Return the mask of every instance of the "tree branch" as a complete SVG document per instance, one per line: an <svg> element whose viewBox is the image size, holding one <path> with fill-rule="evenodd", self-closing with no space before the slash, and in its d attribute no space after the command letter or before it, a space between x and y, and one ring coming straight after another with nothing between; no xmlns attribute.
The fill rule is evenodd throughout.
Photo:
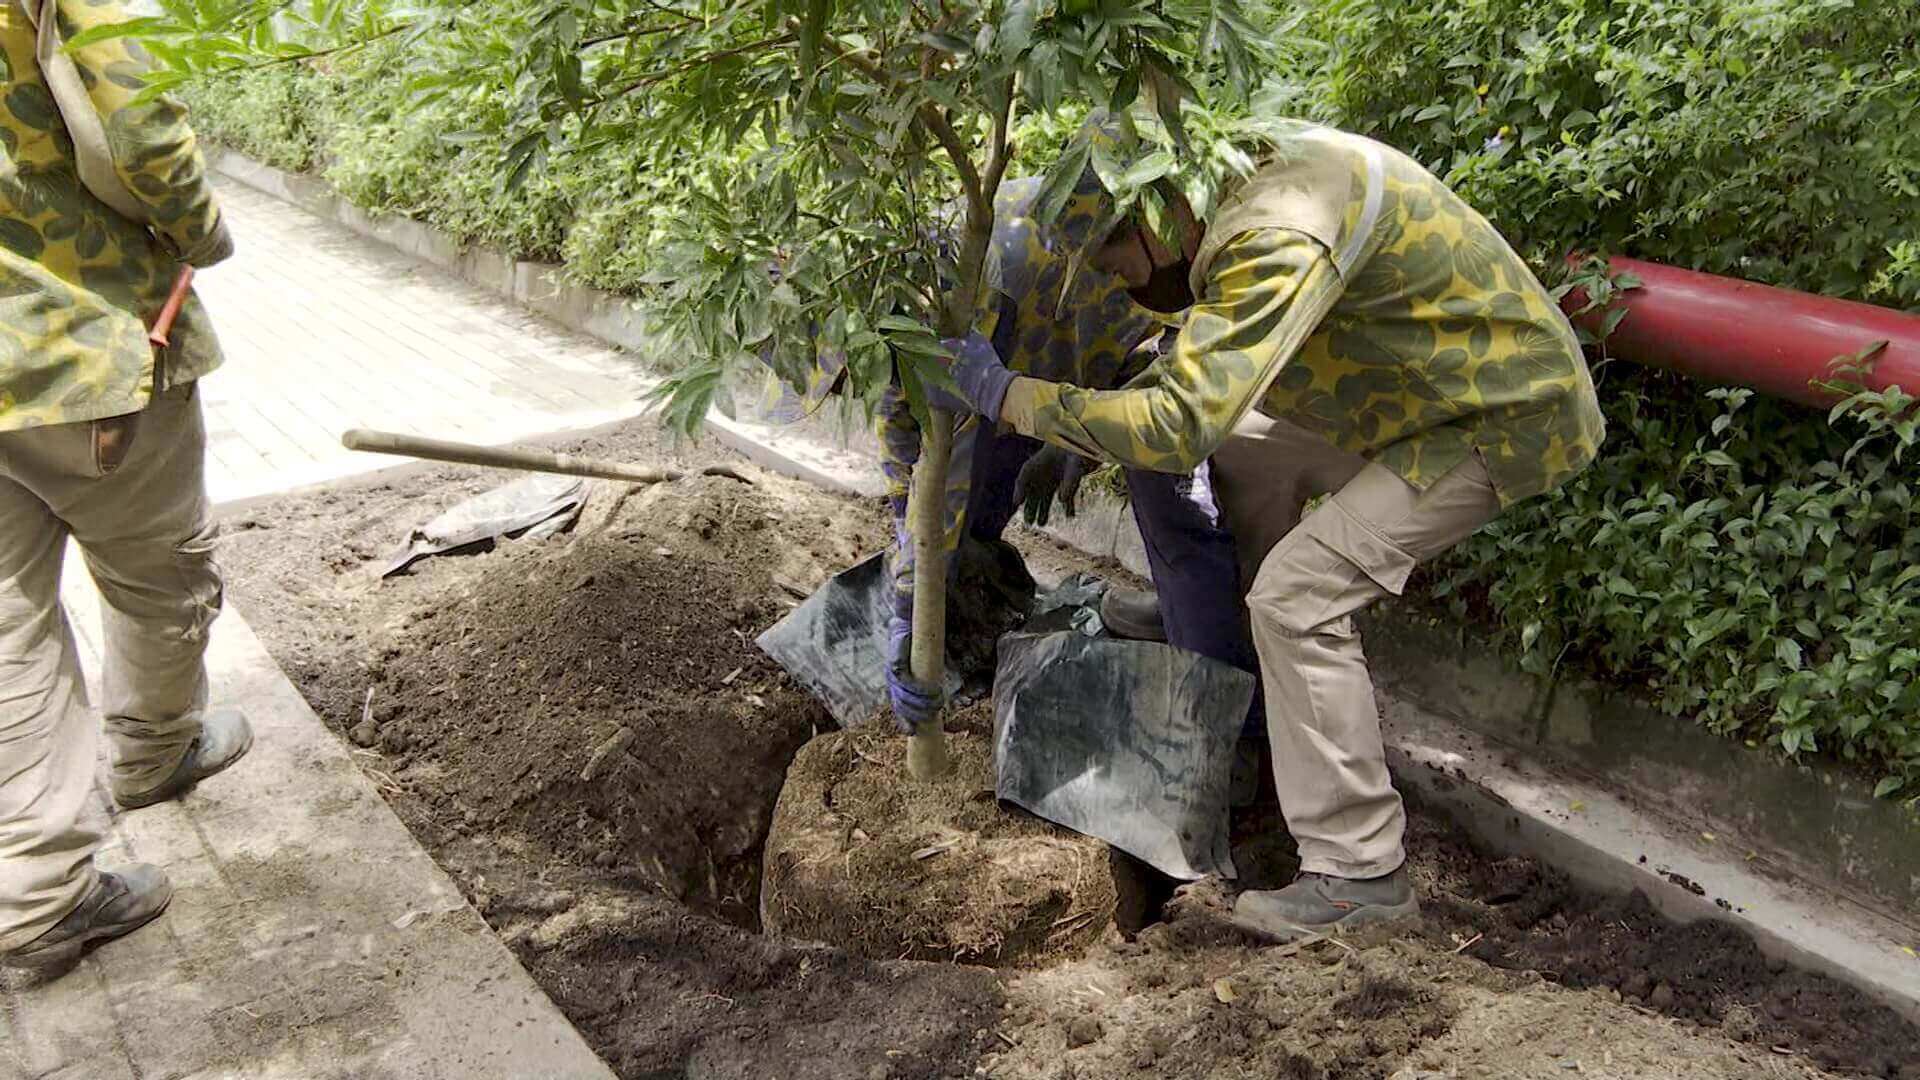
<svg viewBox="0 0 1920 1080"><path fill-rule="evenodd" d="M578 48L585 49L620 40L672 32L682 28L674 25L641 27L609 33L581 40L578 44Z"/></svg>
<svg viewBox="0 0 1920 1080"><path fill-rule="evenodd" d="M912 253L916 248L914 244L885 250L865 258L829 281L827 288L831 289L847 278L874 264L893 257Z"/></svg>
<svg viewBox="0 0 1920 1080"><path fill-rule="evenodd" d="M589 106L598 105L697 67L730 57L790 43L795 40L795 34L790 32L739 46L707 53L631 81L608 94L602 95L583 104Z"/></svg>
<svg viewBox="0 0 1920 1080"><path fill-rule="evenodd" d="M1013 148L1010 144L1009 135L1012 124L1017 83L1017 74L1008 76L1002 87L1003 100L995 116L993 142L987 172L983 182L985 196L990 202L995 196L1013 155Z"/></svg>
<svg viewBox="0 0 1920 1080"><path fill-rule="evenodd" d="M361 48L385 38L412 28L414 24L405 22L364 38L330 47L246 64L233 65L216 69L211 74L226 75L270 68L287 64L304 62Z"/></svg>
<svg viewBox="0 0 1920 1080"><path fill-rule="evenodd" d="M663 13L674 16L694 25L705 25L703 21L697 17L668 6L655 0L642 0L647 6Z"/></svg>
<svg viewBox="0 0 1920 1080"><path fill-rule="evenodd" d="M933 103L922 103L916 114L920 123L945 150L959 175L971 210L984 220L991 216L991 204L982 185L982 179L965 144ZM897 89L901 84L875 62L840 44L830 35L823 35L823 42L841 58L877 82Z"/></svg>

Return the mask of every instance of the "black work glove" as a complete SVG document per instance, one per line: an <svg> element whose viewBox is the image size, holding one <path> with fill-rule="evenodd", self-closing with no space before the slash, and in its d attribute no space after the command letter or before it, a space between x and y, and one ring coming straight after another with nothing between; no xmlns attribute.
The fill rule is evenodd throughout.
<svg viewBox="0 0 1920 1080"><path fill-rule="evenodd" d="M1066 517L1075 516L1078 490L1086 475L1095 468L1095 463L1069 451L1049 445L1036 452L1022 468L1017 478L1014 495L1015 502L1023 506L1023 518L1029 526L1039 527L1049 523L1053 503L1057 497Z"/></svg>

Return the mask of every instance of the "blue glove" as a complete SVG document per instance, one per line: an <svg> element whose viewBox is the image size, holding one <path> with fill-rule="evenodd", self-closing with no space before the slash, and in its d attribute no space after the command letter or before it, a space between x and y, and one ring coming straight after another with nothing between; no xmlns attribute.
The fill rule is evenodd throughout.
<svg viewBox="0 0 1920 1080"><path fill-rule="evenodd" d="M897 727L905 734L911 734L935 720L944 696L941 687L929 688L912 678L910 666L912 628L911 619L894 616L889 623L889 643L886 676L889 698Z"/></svg>
<svg viewBox="0 0 1920 1080"><path fill-rule="evenodd" d="M952 411L973 412L995 423L999 421L1004 399L1015 375L1001 360L991 342L976 332L963 339L945 339L942 344L955 356L947 370L960 391L963 401L957 401L943 391L935 390L930 398L935 407Z"/></svg>

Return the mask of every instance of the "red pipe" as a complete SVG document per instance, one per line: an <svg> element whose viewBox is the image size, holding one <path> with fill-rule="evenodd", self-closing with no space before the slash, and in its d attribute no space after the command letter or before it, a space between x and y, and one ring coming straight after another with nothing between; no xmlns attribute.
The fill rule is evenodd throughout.
<svg viewBox="0 0 1920 1080"><path fill-rule="evenodd" d="M1611 258L1610 275L1632 274L1641 280L1641 287L1619 293L1610 308L1625 306L1628 313L1606 340L1607 351L1641 363L1664 367L1710 382L1748 386L1771 395L1813 405L1831 404L1836 396L1810 386L1810 380L1829 378L1831 362L1882 341L1887 345L1872 357L1865 384L1877 390L1893 385L1920 396L1920 317L1884 307L1825 297L1626 258ZM1595 311L1574 320L1597 334L1605 312ZM1562 301L1569 314L1586 304L1585 291L1575 290Z"/></svg>

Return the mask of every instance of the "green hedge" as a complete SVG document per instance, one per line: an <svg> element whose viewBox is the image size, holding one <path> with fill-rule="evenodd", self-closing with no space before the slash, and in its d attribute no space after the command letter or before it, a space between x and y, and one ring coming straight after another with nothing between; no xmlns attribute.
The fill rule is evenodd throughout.
<svg viewBox="0 0 1920 1080"><path fill-rule="evenodd" d="M1330 48L1325 67L1292 91L1327 119L1377 135L1425 160L1548 269L1568 250L1615 251L1718 273L1899 306L1920 305L1920 62L1920 7L1907 0L1488 0L1448 5L1329 2L1318 31ZM1496 629L1535 671L1575 668L1598 672L1718 731L1797 754L1824 751L1874 768L1884 793L1920 789L1920 679L1920 526L1907 473L1915 431L1911 402L1896 394L1862 401L1843 418L1756 400L1613 362L1598 372L1612 436L1599 464L1565 490L1523 506L1474 538L1425 579L1428 594Z"/></svg>
<svg viewBox="0 0 1920 1080"><path fill-rule="evenodd" d="M1367 0L1301 0L1299 67L1276 76L1267 105L1373 134L1415 154L1486 212L1551 276L1567 250L1609 251L1896 306L1920 307L1920 5L1902 0L1470 0L1444 6ZM1591 670L1647 694L1673 712L1753 743L1859 761L1883 777L1882 793L1920 793L1920 572L1920 534L1905 468L1915 431L1909 401L1883 396L1836 418L1704 387L1614 361L1598 369L1613 436L1600 463L1567 489L1518 508L1423 577L1425 594L1496 632L1536 671ZM642 291L659 213L672 211L634 154L607 144L556 159L509 198L495 181L497 146L448 133L498 130L512 88L420 101L403 82L393 55L377 46L321 71L289 66L258 71L192 95L202 133L287 169L317 169L360 206L419 217L453 234L531 257L562 258L573 277L611 290Z"/></svg>

